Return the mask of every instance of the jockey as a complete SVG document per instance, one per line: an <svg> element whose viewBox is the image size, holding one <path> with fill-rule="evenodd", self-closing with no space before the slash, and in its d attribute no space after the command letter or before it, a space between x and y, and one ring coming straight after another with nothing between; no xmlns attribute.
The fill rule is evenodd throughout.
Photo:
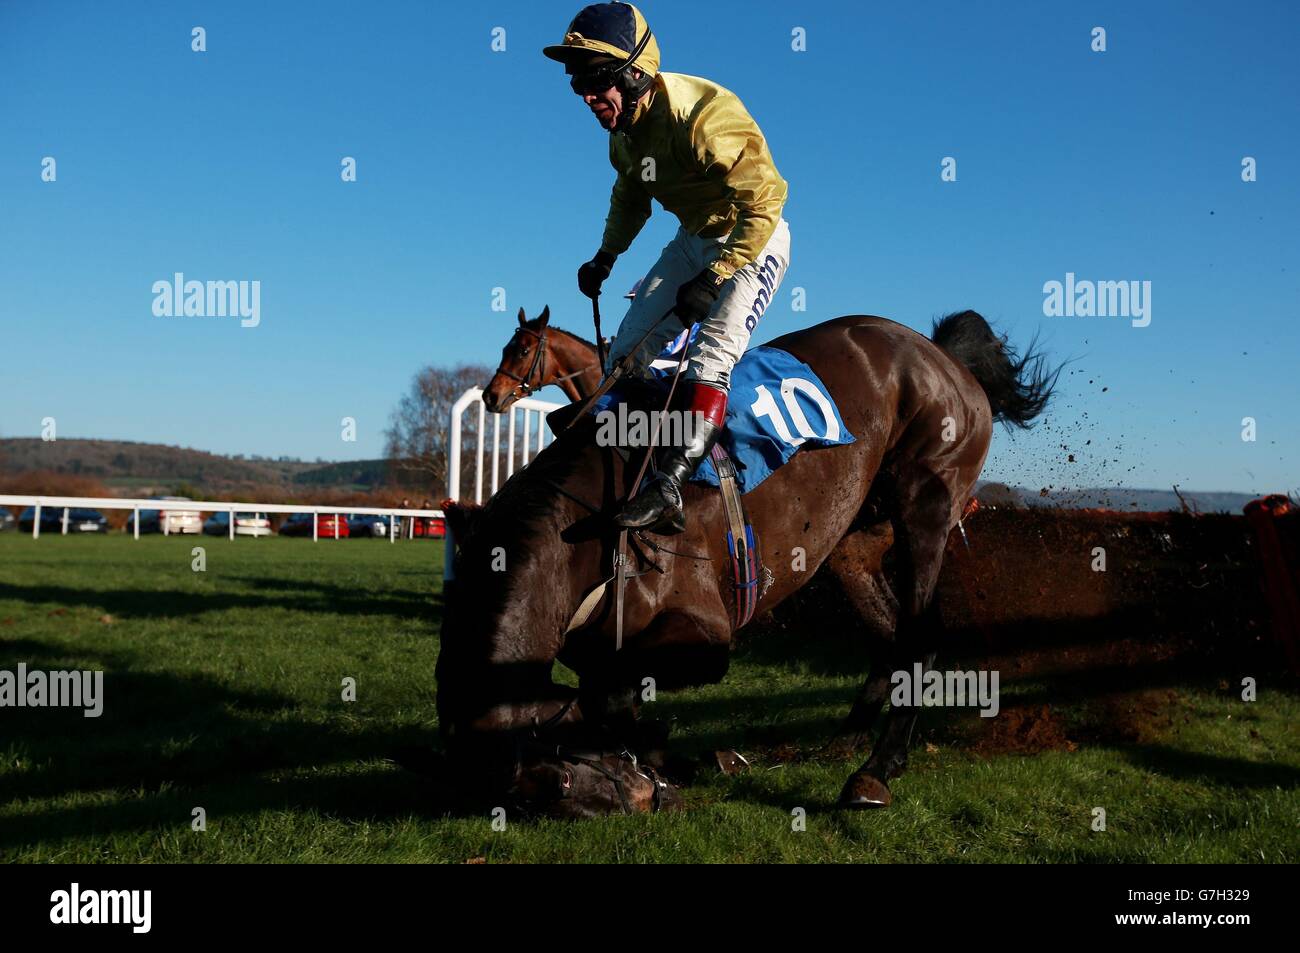
<svg viewBox="0 0 1300 953"><path fill-rule="evenodd" d="M681 409L694 414L696 426L679 428L690 441L667 449L652 480L615 519L620 526L679 533L684 526L680 488L712 450L723 425L731 371L780 283L789 263L789 228L781 214L789 189L774 165L764 135L737 96L719 85L698 77L659 71L660 50L640 10L625 2L588 5L573 18L561 44L545 47L543 54L564 64L574 90L609 134L609 157L617 173L600 250L577 271L580 291L595 300L617 257L630 246L651 213L652 197L680 220L681 226L643 279L611 346L607 372L643 339L633 359L634 371L644 377L666 342L694 324L700 325L687 357Z"/></svg>

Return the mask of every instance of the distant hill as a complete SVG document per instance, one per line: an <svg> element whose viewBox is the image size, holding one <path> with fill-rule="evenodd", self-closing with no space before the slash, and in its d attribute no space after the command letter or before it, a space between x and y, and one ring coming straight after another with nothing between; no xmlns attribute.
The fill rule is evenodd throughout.
<svg viewBox="0 0 1300 953"><path fill-rule="evenodd" d="M292 477L294 483L315 486L349 486L361 488L375 487L392 483L387 459L374 460L348 461L318 465L298 473Z"/></svg>
<svg viewBox="0 0 1300 953"><path fill-rule="evenodd" d="M183 486L195 492L217 494L256 488L291 493L309 491L371 492L384 487L397 490L386 460L323 462L220 455L199 450L142 442L64 438L48 442L35 438L0 438L0 477L40 471L95 479L118 495L149 495ZM977 494L983 502L1024 507L1099 508L1127 511L1164 511L1181 509L1180 501L1172 489L1091 488L1043 491L986 482L978 485ZM1239 512L1254 496L1235 492L1181 491L1189 507L1204 512ZM405 489L422 494L429 492L412 483Z"/></svg>
<svg viewBox="0 0 1300 953"><path fill-rule="evenodd" d="M48 442L35 438L0 439L0 459L6 473L18 473L39 470L94 477L107 484L152 481L205 484L276 483L285 482L312 465L299 462L233 458L188 448L140 442L86 439L60 439Z"/></svg>
<svg viewBox="0 0 1300 953"><path fill-rule="evenodd" d="M247 487L281 487L289 491L296 487L351 491L374 489L389 483L387 461L308 462L287 458L274 459L220 455L190 448L131 441L62 438L49 442L34 438L0 438L0 474L13 475L39 471L93 478L121 495L165 490L181 485L216 493Z"/></svg>

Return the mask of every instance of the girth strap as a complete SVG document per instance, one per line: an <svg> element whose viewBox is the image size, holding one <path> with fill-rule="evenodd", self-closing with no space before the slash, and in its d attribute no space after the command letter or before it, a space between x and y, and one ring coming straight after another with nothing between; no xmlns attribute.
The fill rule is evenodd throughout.
<svg viewBox="0 0 1300 953"><path fill-rule="evenodd" d="M718 477L727 526L727 542L732 561L735 602L733 621L737 629L752 619L758 599L759 560L756 550L752 526L747 522L733 462L719 442L711 450L710 457Z"/></svg>

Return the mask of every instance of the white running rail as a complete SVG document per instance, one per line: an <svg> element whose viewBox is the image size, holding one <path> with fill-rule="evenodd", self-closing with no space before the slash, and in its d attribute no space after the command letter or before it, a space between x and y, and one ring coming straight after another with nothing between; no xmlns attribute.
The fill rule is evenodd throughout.
<svg viewBox="0 0 1300 953"><path fill-rule="evenodd" d="M398 517L440 518L445 515L441 509L407 509L345 506L333 507L314 505L271 504L245 502L199 501L113 498L0 495L0 506L35 506L32 535L38 539L40 534L42 508L62 509L62 534L68 534L69 510L81 508L101 509L128 509L133 511L134 538L139 539L140 513L146 511L228 512L229 538L234 540L234 514L238 512L275 513L345 514L389 516L389 542L396 542ZM413 538L414 523L407 521L406 525L408 538ZM313 518L313 541L318 540L318 521ZM166 535L169 531L170 520L161 520ZM336 532L334 539L341 538Z"/></svg>

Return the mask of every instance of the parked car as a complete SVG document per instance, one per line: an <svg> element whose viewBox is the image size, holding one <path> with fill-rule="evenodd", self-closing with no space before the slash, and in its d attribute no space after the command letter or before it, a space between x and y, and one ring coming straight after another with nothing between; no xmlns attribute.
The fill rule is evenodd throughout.
<svg viewBox="0 0 1300 953"><path fill-rule="evenodd" d="M357 514L348 514L347 520L350 536L361 536L387 537L389 533L389 516L370 514L365 515Z"/></svg>
<svg viewBox="0 0 1300 953"><path fill-rule="evenodd" d="M250 512L236 512L234 522L234 535L239 536L247 536L258 537L271 535L270 521L266 514ZM219 511L212 514L203 524L202 531L206 534L220 536L230 536L230 514L225 511Z"/></svg>
<svg viewBox="0 0 1300 953"><path fill-rule="evenodd" d="M344 538L350 535L348 523L341 515L330 513L321 513L316 515L318 537L327 538ZM281 526L279 531L281 535L300 536L312 536L312 513L291 513Z"/></svg>
<svg viewBox="0 0 1300 953"><path fill-rule="evenodd" d="M96 510L83 508L68 508L68 531L80 533L89 532L106 532L108 528L107 519ZM42 505L40 531L62 533L64 508ZM31 533L35 522L35 506L29 506L22 513L18 521L18 528Z"/></svg>
<svg viewBox="0 0 1300 953"><path fill-rule="evenodd" d="M445 538L445 520L440 517L412 517L413 527L412 535L416 537L433 538Z"/></svg>
<svg viewBox="0 0 1300 953"><path fill-rule="evenodd" d="M11 512L6 508L0 510L0 531L15 529L16 522Z"/></svg>
<svg viewBox="0 0 1300 953"><path fill-rule="evenodd" d="M140 510L140 533L158 532L196 534L201 533L203 522L199 510L170 507L164 509ZM165 497L151 497L155 500L183 503L192 501L185 497L169 496ZM135 513L128 518L125 529L129 532L134 532Z"/></svg>

